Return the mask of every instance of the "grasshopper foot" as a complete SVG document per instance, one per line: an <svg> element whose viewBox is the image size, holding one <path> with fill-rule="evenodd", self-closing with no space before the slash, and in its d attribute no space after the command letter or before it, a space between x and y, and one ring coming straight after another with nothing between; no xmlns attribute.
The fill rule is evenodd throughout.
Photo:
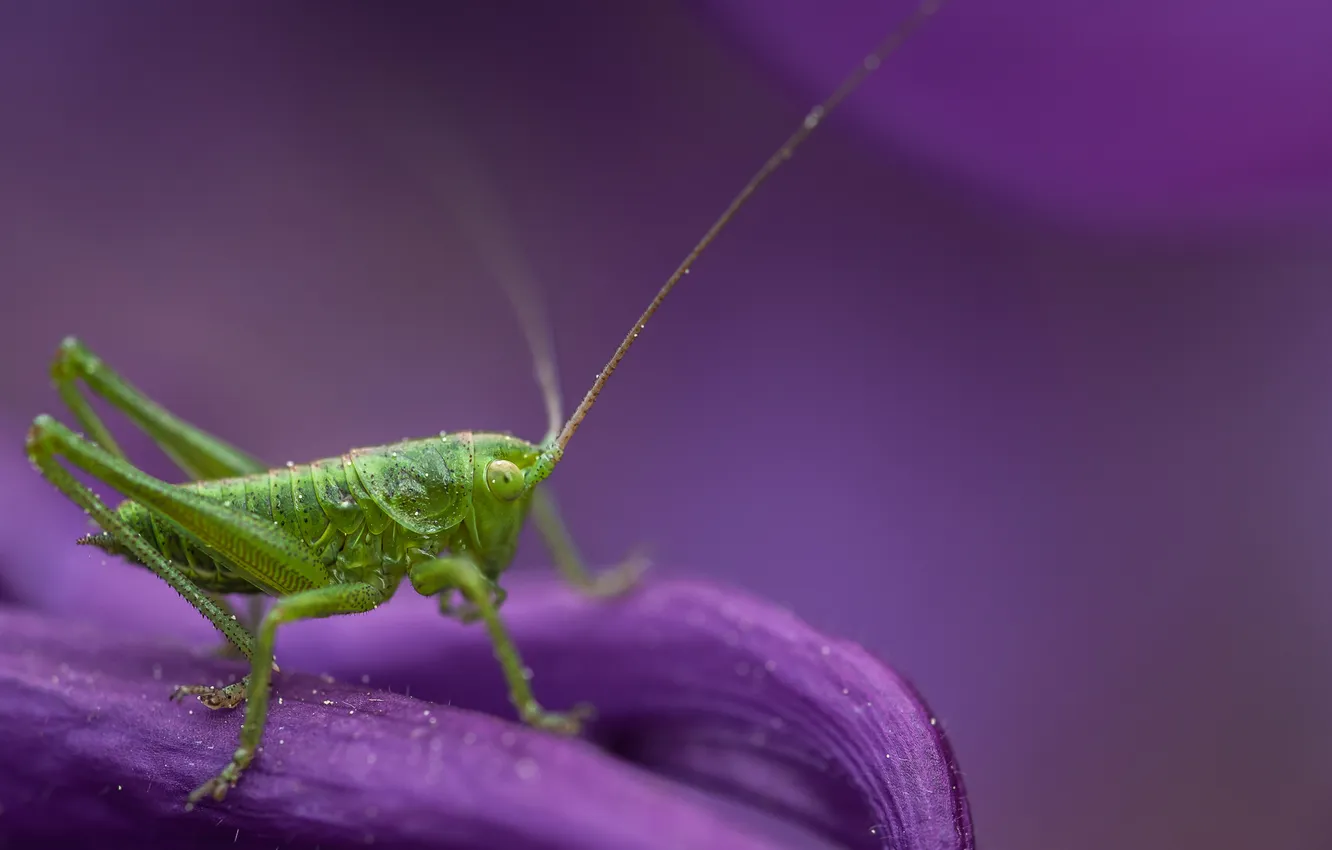
<svg viewBox="0 0 1332 850"><path fill-rule="evenodd" d="M224 800L229 790L237 784L244 768L243 759L240 750L233 759L218 775L210 779L197 788L189 795L186 807L187 811L192 810L194 806L206 797L211 797L216 803Z"/></svg>
<svg viewBox="0 0 1332 850"><path fill-rule="evenodd" d="M195 695L204 706L213 710L234 708L247 698L249 675L239 681L223 687L201 685L191 686L178 686L169 697L174 701L179 701L190 695Z"/></svg>
<svg viewBox="0 0 1332 850"><path fill-rule="evenodd" d="M535 703L530 703L523 713L523 721L534 727L566 736L575 736L579 734L584 723L595 718L595 710L591 705L584 703L576 705L566 713L548 712Z"/></svg>

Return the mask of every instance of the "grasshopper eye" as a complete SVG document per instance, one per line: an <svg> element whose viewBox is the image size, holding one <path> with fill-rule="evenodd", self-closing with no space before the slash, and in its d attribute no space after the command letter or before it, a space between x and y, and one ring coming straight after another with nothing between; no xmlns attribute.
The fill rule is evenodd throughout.
<svg viewBox="0 0 1332 850"><path fill-rule="evenodd" d="M493 496L502 501L511 501L517 498L522 494L525 484L523 471L513 463L506 460L494 460L489 463L486 470L486 485Z"/></svg>

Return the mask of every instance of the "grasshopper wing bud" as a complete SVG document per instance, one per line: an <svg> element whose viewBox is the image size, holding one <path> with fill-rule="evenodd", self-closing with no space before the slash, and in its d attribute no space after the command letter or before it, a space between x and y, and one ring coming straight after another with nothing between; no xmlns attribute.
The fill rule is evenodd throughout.
<svg viewBox="0 0 1332 850"><path fill-rule="evenodd" d="M389 446L351 451L350 457L357 476L370 497L391 519L412 532L423 535L435 535L455 526L471 513L474 466L472 441L469 433L442 435L438 438L410 441Z"/></svg>

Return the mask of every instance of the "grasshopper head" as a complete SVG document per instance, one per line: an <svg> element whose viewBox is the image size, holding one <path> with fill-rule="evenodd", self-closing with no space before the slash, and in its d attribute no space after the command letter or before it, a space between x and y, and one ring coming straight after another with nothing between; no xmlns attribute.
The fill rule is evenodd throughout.
<svg viewBox="0 0 1332 850"><path fill-rule="evenodd" d="M526 482L526 474L540 455L540 448L523 440L504 434L474 432L473 522L471 532L484 569L493 579L509 566L514 556L518 537L530 507L533 490Z"/></svg>

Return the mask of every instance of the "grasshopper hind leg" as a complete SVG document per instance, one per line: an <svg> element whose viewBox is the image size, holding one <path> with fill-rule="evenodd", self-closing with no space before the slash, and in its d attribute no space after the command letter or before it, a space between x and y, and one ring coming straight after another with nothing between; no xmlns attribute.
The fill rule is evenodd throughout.
<svg viewBox="0 0 1332 850"><path fill-rule="evenodd" d="M209 594L201 589L110 509L103 502L92 490L77 480L55 457L59 454L88 454L115 457L73 434L49 417L40 416L34 422L28 436L27 448L30 459L39 472L57 489L83 509L136 559L161 578L192 605L247 659L253 654L253 636L231 614L217 605Z"/></svg>
<svg viewBox="0 0 1332 850"><path fill-rule="evenodd" d="M266 613L268 598L265 594L257 593L246 596L244 609L238 609L226 595L209 592L210 597L224 610L229 612L248 631L252 634L256 633ZM224 641L215 650L215 656L225 659L241 659L245 657L230 642Z"/></svg>
<svg viewBox="0 0 1332 850"><path fill-rule="evenodd" d="M152 547L150 543L126 524L100 500L93 491L80 483L62 466L55 461L55 445L79 438L65 435L52 421L39 417L34 423L29 439L29 452L39 471L58 489L87 512L130 554L163 579L212 623L227 638L221 648L236 657L249 659L253 650L252 632L240 623L223 597L202 590ZM188 695L197 695L201 703L212 709L233 708L245 699L249 680L248 675L239 682L222 687L206 686L180 686L172 694L170 699L179 700Z"/></svg>
<svg viewBox="0 0 1332 850"><path fill-rule="evenodd" d="M135 558L164 580L208 618L251 661L249 679L224 687L192 686L177 690L175 696L198 695L210 707L222 708L247 702L240 744L227 768L190 796L191 805L206 796L221 800L253 759L264 729L272 674L275 634L278 623L370 610L384 599L384 588L367 584L338 584L301 541L253 515L233 510L189 490L157 480L49 417L38 416L29 431L26 450L32 463L52 484L85 510ZM249 582L271 586L277 598L255 637L116 513L108 509L94 492L77 480L65 463L85 472L198 538L202 544L229 562Z"/></svg>
<svg viewBox="0 0 1332 850"><path fill-rule="evenodd" d="M145 395L114 371L77 339L69 337L62 342L51 367L51 375L60 396L91 440L116 457L126 459L124 454L80 391L80 383L124 414L159 446L177 466L194 480L216 479L262 472L267 468L262 462L216 437L181 420Z"/></svg>
<svg viewBox="0 0 1332 850"><path fill-rule="evenodd" d="M240 623L247 631L254 632L252 620L239 616L225 595L207 592L209 596L219 608L227 612ZM246 658L230 641L224 640L213 649L212 655L217 658L227 660L236 660Z"/></svg>
<svg viewBox="0 0 1332 850"><path fill-rule="evenodd" d="M150 437L185 474L196 481L252 474L266 470L262 462L219 438L181 420L133 386L76 338L68 337L61 344L51 365L51 376L60 396L90 439L112 455L123 460L128 460L82 392L82 388L110 403ZM235 611L222 594L208 593L218 607L231 614L252 634L257 628L264 614L264 601L261 594L250 602L248 617ZM245 657L229 640L218 648L218 655L225 658Z"/></svg>

